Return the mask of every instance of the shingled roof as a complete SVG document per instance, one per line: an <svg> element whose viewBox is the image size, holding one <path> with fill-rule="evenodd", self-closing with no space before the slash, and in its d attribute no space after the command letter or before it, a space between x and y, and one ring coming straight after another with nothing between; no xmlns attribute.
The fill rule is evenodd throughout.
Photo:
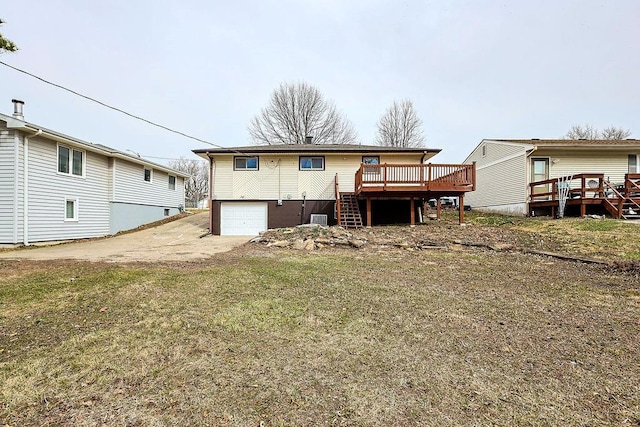
<svg viewBox="0 0 640 427"><path fill-rule="evenodd" d="M197 154L248 154L271 153L415 153L430 153L435 154L439 153L442 149L421 147L416 148L394 147L370 145L342 144L280 144L276 145L263 145L245 146L222 148L217 148L197 149L192 151Z"/></svg>
<svg viewBox="0 0 640 427"><path fill-rule="evenodd" d="M540 146L547 146L551 147L556 146L572 147L595 146L608 146L627 147L634 146L632 147L640 146L640 140L636 139L612 140L595 140L579 139L575 140L569 139L500 139L486 138L485 141L489 141L517 143Z"/></svg>

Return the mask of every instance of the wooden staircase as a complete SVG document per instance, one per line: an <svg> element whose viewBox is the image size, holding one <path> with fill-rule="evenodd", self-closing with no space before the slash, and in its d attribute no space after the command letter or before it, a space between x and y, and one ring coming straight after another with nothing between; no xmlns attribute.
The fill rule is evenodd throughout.
<svg viewBox="0 0 640 427"><path fill-rule="evenodd" d="M637 196L640 192L640 186L637 179L630 179L628 174L626 179L624 192L621 192L614 188L608 181L604 180L604 185L608 190L611 196L603 199L603 204L605 208L614 218L632 220L640 220L640 204Z"/></svg>
<svg viewBox="0 0 640 427"><path fill-rule="evenodd" d="M348 228L362 228L363 226L362 218L359 207L358 200L355 193L340 192L339 203L339 212L338 225Z"/></svg>

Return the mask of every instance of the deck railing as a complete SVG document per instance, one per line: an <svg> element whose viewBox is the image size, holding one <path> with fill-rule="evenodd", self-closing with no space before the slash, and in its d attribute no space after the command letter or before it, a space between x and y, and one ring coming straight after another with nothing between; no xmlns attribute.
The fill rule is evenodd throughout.
<svg viewBox="0 0 640 427"><path fill-rule="evenodd" d="M543 180L530 183L530 201L553 200L557 200L558 194L558 188L559 182L565 182L569 187L569 198L585 198L588 194L591 197L604 197L604 174L597 174L583 173L570 176Z"/></svg>
<svg viewBox="0 0 640 427"><path fill-rule="evenodd" d="M604 174L588 173L583 173L570 176L543 180L530 183L530 192L529 197L531 202L540 201L557 200L559 181L564 181L568 183L569 187L569 198L605 198L615 196L627 198L640 198L640 173L631 173L625 174L624 183L613 184L605 180Z"/></svg>
<svg viewBox="0 0 640 427"><path fill-rule="evenodd" d="M357 194L363 191L392 191L401 188L406 191L413 188L424 191L435 190L450 190L471 191L475 190L475 164L394 164L368 165L363 164L355 174L355 190Z"/></svg>
<svg viewBox="0 0 640 427"><path fill-rule="evenodd" d="M614 217L621 218L625 209L640 210L640 173L626 173L623 183L613 184L606 179L603 174L582 173L575 175L543 180L530 183L529 200L531 204L553 206L554 203L559 203L558 196L558 189L560 185L568 185L567 198L570 203L589 204L598 203L603 205Z"/></svg>

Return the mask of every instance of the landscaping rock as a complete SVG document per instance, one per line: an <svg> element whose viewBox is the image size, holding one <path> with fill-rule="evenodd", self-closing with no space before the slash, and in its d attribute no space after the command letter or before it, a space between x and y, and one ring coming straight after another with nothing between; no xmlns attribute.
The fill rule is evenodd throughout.
<svg viewBox="0 0 640 427"><path fill-rule="evenodd" d="M315 242L311 239L304 242L304 250L310 251L315 249Z"/></svg>
<svg viewBox="0 0 640 427"><path fill-rule="evenodd" d="M288 247L290 244L290 242L285 240L281 240L279 241L275 241L268 244L268 246L273 247L277 247L281 248L284 247Z"/></svg>
<svg viewBox="0 0 640 427"><path fill-rule="evenodd" d="M353 239L355 240L349 240L348 243L353 247L357 248L361 248L366 245L367 242L364 240L359 240Z"/></svg>
<svg viewBox="0 0 640 427"><path fill-rule="evenodd" d="M301 250L305 249L305 241L301 239L297 239L293 242L292 247L293 249L297 250Z"/></svg>

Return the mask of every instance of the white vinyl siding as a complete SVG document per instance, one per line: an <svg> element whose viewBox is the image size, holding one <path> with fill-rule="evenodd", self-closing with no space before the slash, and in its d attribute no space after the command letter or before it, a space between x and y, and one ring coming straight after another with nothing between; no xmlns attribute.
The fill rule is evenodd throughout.
<svg viewBox="0 0 640 427"><path fill-rule="evenodd" d="M156 169L152 169L151 181L147 183L144 179L144 166L121 159L117 159L115 163L114 172L115 176L114 183L113 202L170 207L177 207L184 204L184 178L180 177L176 177L176 190L170 190L168 184L168 173Z"/></svg>
<svg viewBox="0 0 640 427"><path fill-rule="evenodd" d="M470 205L475 208L500 211L524 213L526 208L525 203L528 197L528 190L526 146L521 144L506 144L485 139L467 158L464 163L476 162L476 190L465 194L465 204Z"/></svg>
<svg viewBox="0 0 640 427"><path fill-rule="evenodd" d="M58 173L57 164L58 160L57 145L53 142L38 138L34 139L29 138L29 242L40 241L75 239L107 235L109 231L109 204L108 200L109 188L108 158L94 153L84 153L86 179L81 179L72 175L65 175ZM66 221L66 199L71 200L83 200L76 205L78 221Z"/></svg>
<svg viewBox="0 0 640 427"><path fill-rule="evenodd" d="M324 170L299 170L299 163L300 156L296 154L264 155L259 156L259 170L250 171L246 170L234 171L233 156L216 156L213 175L213 197L218 200L285 200L292 199L299 200L303 198L302 194L306 193L306 199L313 200L334 200L335 177L338 173L340 191L353 193L355 184L355 174L361 164L363 153L346 154L323 154L324 160ZM388 155L380 154L380 164L414 164L419 163L423 154Z"/></svg>
<svg viewBox="0 0 640 427"><path fill-rule="evenodd" d="M518 156L502 162L496 163L489 167L477 169L476 174L476 190L465 195L465 203L475 208L485 208L495 210L500 210L502 205L506 211L511 209L505 207L519 203L522 204L527 200L526 158L523 150L522 154Z"/></svg>
<svg viewBox="0 0 640 427"><path fill-rule="evenodd" d="M605 179L609 179L613 183L623 183L625 174L628 172L628 152L585 151L538 150L534 153L536 157L550 157L549 173L551 178L584 173L605 173Z"/></svg>

